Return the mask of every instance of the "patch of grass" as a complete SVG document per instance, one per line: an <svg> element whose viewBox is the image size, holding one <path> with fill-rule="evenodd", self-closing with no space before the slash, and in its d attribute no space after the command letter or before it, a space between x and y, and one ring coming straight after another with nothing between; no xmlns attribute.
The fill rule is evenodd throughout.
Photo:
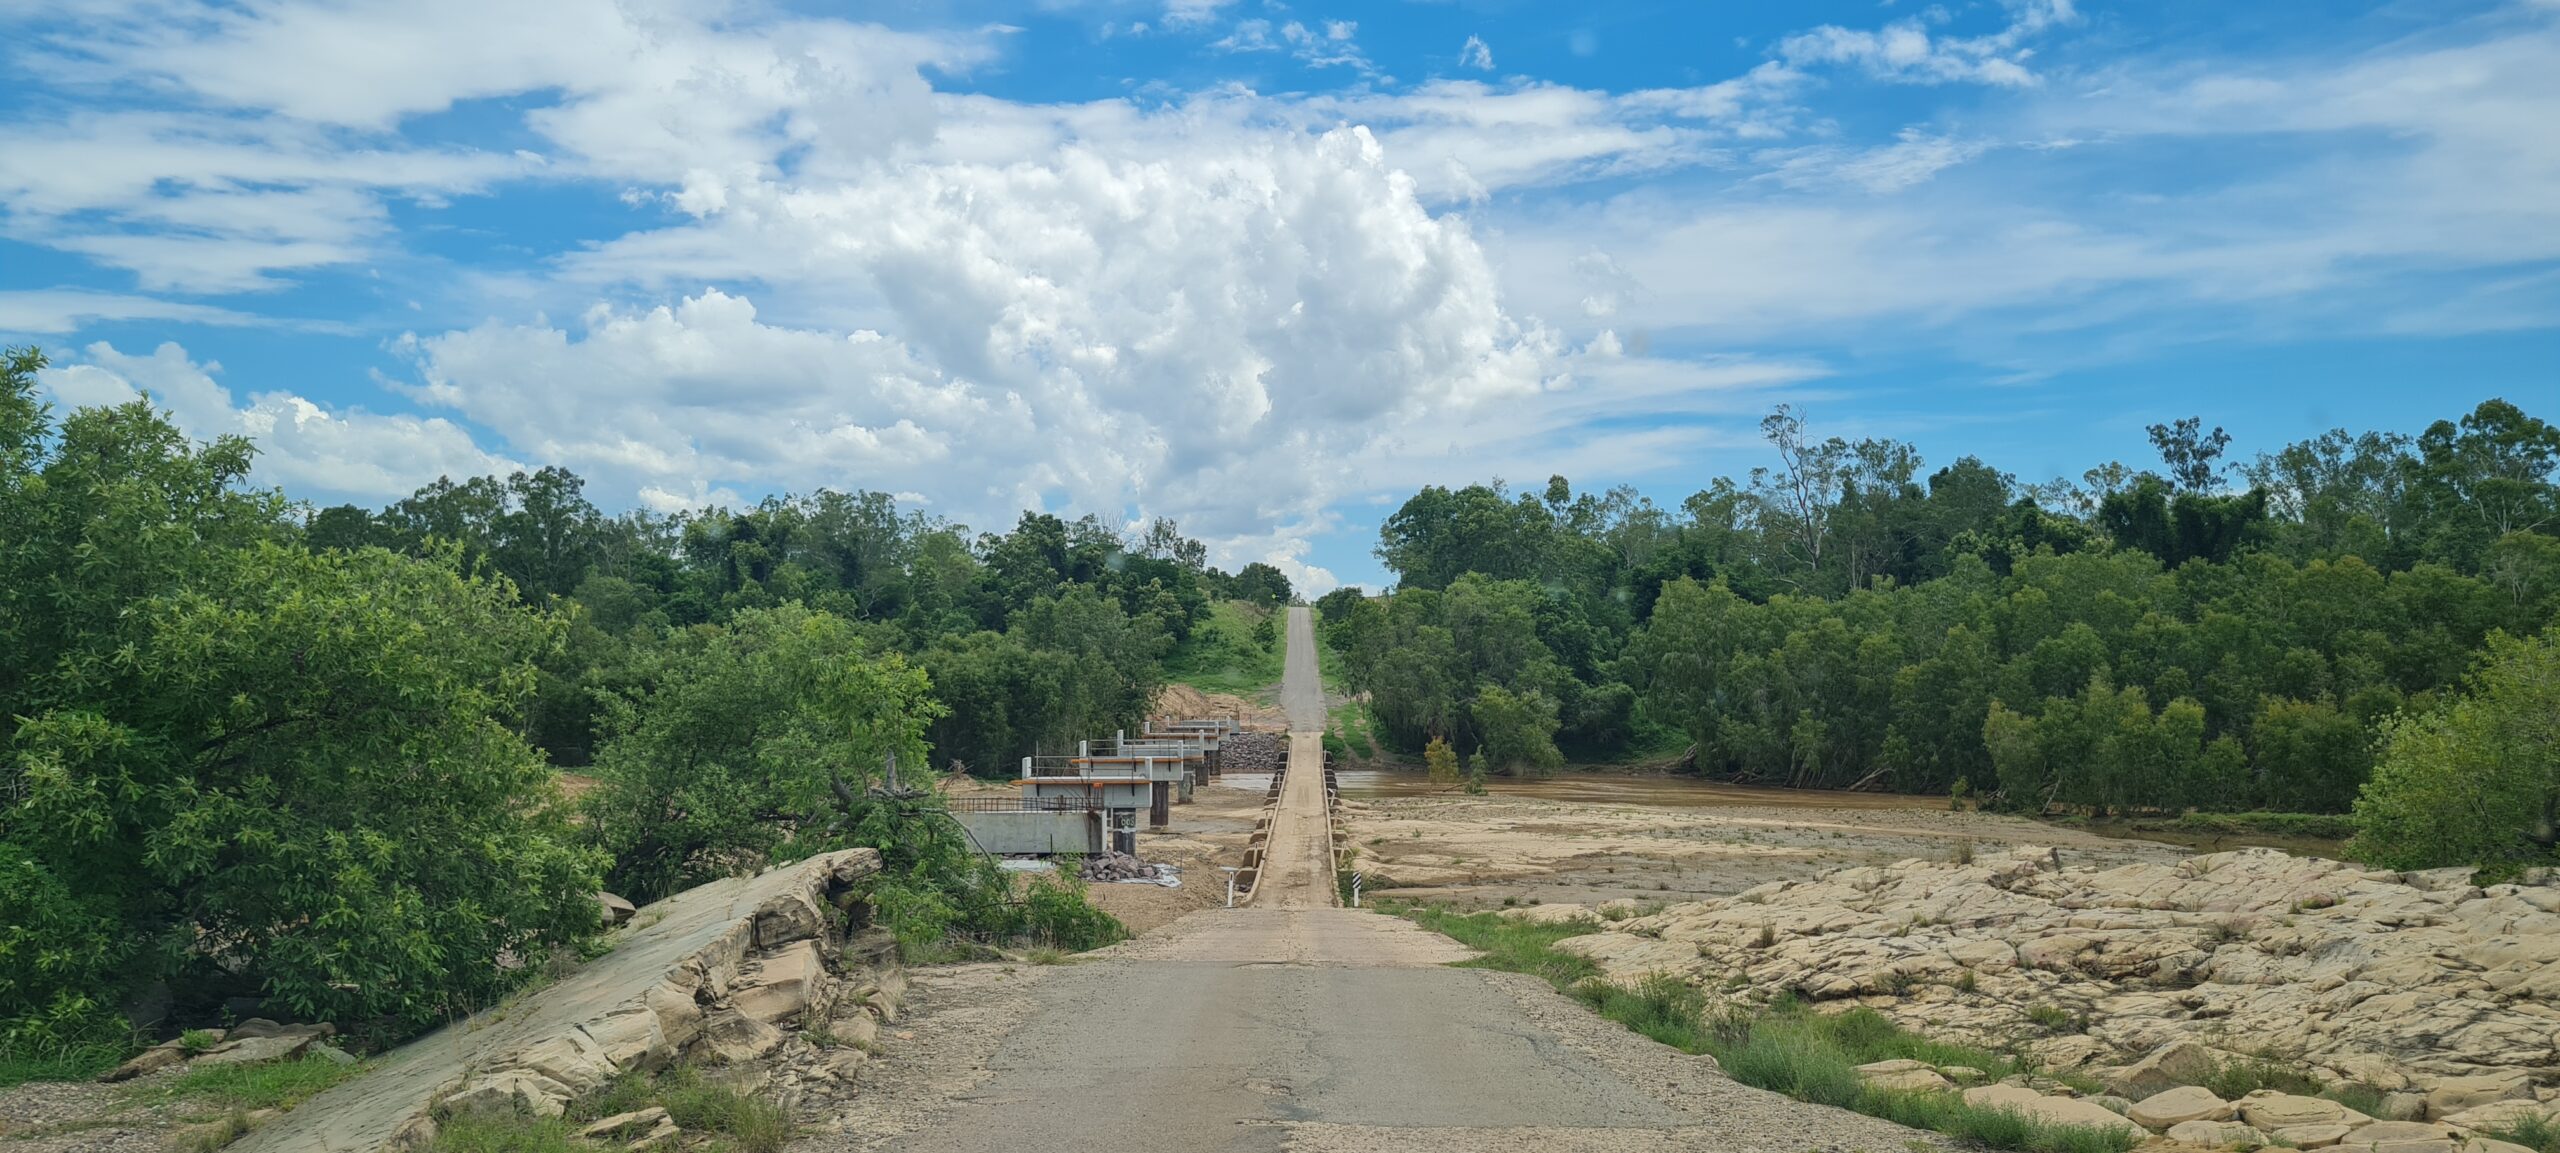
<svg viewBox="0 0 2560 1153"><path fill-rule="evenodd" d="M320 1092L363 1073L363 1063L341 1063L313 1054L291 1060L248 1064L200 1065L190 1069L164 1092L175 1098L199 1100L245 1110L272 1108L288 1109Z"/></svg>
<svg viewBox="0 0 2560 1153"><path fill-rule="evenodd" d="M172 1137L169 1147L181 1153L213 1153L235 1142L252 1129L245 1110L235 1108L218 1117L186 1127Z"/></svg>
<svg viewBox="0 0 2560 1153"><path fill-rule="evenodd" d="M1533 926L1488 913L1462 914L1429 907L1400 908L1403 915L1487 954L1464 965L1539 975L1611 1021L1685 1052L1711 1054L1735 1080L1811 1102L1849 1109L1970 1140L1992 1148L2033 1153L2126 1153L2137 1139L2123 1129L2051 1124L2008 1110L1970 1105L1954 1092L1888 1092L1869 1088L1855 1072L1857 1065L1898 1058L1976 1068L1995 1080L2018 1071L2018 1062L2000 1053L1922 1037L1863 1007L1839 1014L1816 1014L1784 994L1762 1009L1711 1011L1703 994L1678 978L1655 974L1631 988L1599 980L1592 962L1554 948L1556 941L1599 930L1595 921Z"/></svg>
<svg viewBox="0 0 2560 1153"><path fill-rule="evenodd" d="M2539 1153L2560 1153L2560 1122L2545 1116L2527 1116L2514 1124L2503 1128L2487 1130L2484 1135L2493 1139L2506 1141L2532 1149Z"/></svg>
<svg viewBox="0 0 2560 1153"><path fill-rule="evenodd" d="M1599 975L1598 967L1589 960L1554 948L1556 941L1597 931L1600 924L1587 920L1537 924L1488 913L1462 914L1434 907L1390 908L1485 955L1461 966L1527 973L1544 979L1562 991Z"/></svg>
<svg viewBox="0 0 2560 1153"><path fill-rule="evenodd" d="M216 1036L210 1029L189 1029L181 1033L177 1040L180 1050L190 1056L201 1054L210 1049L217 1043Z"/></svg>
<svg viewBox="0 0 2560 1153"><path fill-rule="evenodd" d="M503 1117L456 1117L443 1122L429 1153L586 1153L608 1147L576 1137L579 1126L562 1119L511 1116Z"/></svg>
<svg viewBox="0 0 2560 1153"><path fill-rule="evenodd" d="M38 1047L0 1047L0 1090L29 1082L76 1081L89 1080L119 1064L129 1053L128 1047L106 1044Z"/></svg>
<svg viewBox="0 0 2560 1153"><path fill-rule="evenodd" d="M2039 1003L2029 1007L2026 1015L2032 1024L2051 1033L2076 1033L2085 1031L2087 1024L2085 1016L2049 1003Z"/></svg>
<svg viewBox="0 0 2560 1153"><path fill-rule="evenodd" d="M680 1066L658 1074L634 1074L619 1079L571 1110L568 1118L578 1127L595 1120L656 1105L665 1108L674 1124L688 1132L715 1135L718 1140L709 1148L726 1153L777 1153L790 1139L793 1130L788 1115L779 1105L706 1080L691 1066ZM546 1153L550 1146L525 1146L529 1153Z"/></svg>
<svg viewBox="0 0 2560 1153"><path fill-rule="evenodd" d="M2205 1079L2202 1086L2226 1100L2237 1100L2251 1092L2266 1089L2303 1096L2319 1096L2325 1091L2323 1084L2298 1068L2262 1058L2242 1058L2217 1063L2213 1073ZM2378 1110L2359 1110L2379 1115ZM2378 1106L2378 1097L2373 1103Z"/></svg>
<svg viewBox="0 0 2560 1153"><path fill-rule="evenodd" d="M1266 616L1273 617L1275 636L1284 620L1279 609L1266 610L1242 601L1225 601L1212 604L1209 617L1195 625L1186 640L1164 659L1166 679L1208 692L1247 695L1263 690L1283 680L1285 643L1278 641L1265 648L1256 638L1256 626Z"/></svg>

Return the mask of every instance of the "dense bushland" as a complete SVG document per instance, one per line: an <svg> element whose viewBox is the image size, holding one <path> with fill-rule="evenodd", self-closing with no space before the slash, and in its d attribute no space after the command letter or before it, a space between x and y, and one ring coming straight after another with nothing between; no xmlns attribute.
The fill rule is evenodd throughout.
<svg viewBox="0 0 2560 1153"><path fill-rule="evenodd" d="M1701 774L1789 786L1970 793L2017 809L2350 811L2365 797L2366 843L2379 858L2408 863L2548 859L2560 779L2547 742L2549 642L2500 641L2543 633L2560 611L2560 429L2496 400L2415 435L2333 432L2226 469L2227 437L2192 420L2152 429L2160 471L2103 465L2076 482L2027 485L1970 457L1926 475L1916 451L1892 441L1817 441L1783 408L1763 425L1780 467L1714 483L1674 511L1625 490L1579 495L1560 477L1534 495L1493 486L1423 490L1383 523L1378 553L1399 578L1391 596L1334 593L1318 603L1350 688L1368 692L1384 738L1408 752L1444 737L1495 771L1536 772L1563 759L1678 753Z"/></svg>

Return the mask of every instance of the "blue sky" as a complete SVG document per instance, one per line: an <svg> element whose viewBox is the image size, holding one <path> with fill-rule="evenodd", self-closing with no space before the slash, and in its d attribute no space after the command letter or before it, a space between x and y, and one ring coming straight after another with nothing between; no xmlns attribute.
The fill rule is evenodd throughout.
<svg viewBox="0 0 2560 1153"><path fill-rule="evenodd" d="M1375 522L1421 483L1631 484L1665 502L1768 461L1753 427L1772 404L1799 404L1822 431L1909 439L1935 464L1971 452L2032 482L2146 454L2144 425L2199 413L2251 453L2334 426L2413 430L2500 394L2547 416L2560 392L2560 2L2355 4L1981 0L1971 3L1274 3L1258 0L796 4L694 0L396 3L0 0L0 44L16 82L0 100L0 340L45 346L51 396L72 405L152 393L192 434L256 436L261 479L316 502L384 503L437 476L566 463L605 507L673 509L824 486L880 488L982 528L1031 506L1128 522L1170 514L1230 564L1273 559L1311 588L1376 581Z"/></svg>

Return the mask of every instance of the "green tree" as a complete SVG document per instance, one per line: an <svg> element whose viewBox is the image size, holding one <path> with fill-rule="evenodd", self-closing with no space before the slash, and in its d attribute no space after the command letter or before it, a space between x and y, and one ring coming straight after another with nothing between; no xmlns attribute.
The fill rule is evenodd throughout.
<svg viewBox="0 0 2560 1153"><path fill-rule="evenodd" d="M2401 714L2384 726L2379 759L2354 808L2357 832L2349 850L2364 860L2391 869L2457 865L2500 867L2553 861L2560 836L2560 638L2550 635L2520 640L2496 633L2488 640L2486 661L2462 694L2434 711Z"/></svg>
<svg viewBox="0 0 2560 1153"><path fill-rule="evenodd" d="M1458 783L1461 774L1457 754L1444 739L1434 735L1426 745L1424 757L1428 779L1435 785L1449 786Z"/></svg>
<svg viewBox="0 0 2560 1153"><path fill-rule="evenodd" d="M40 357L18 352L0 370L0 636L0 749L10 782L0 803L0 1022L59 1034L102 1023L129 991L165 983L181 1007L197 1011L229 995L264 994L309 1017L425 1023L492 997L534 970L500 965L568 945L592 927L599 857L575 845L542 760L503 724L533 685L533 658L557 640L557 620L522 609L506 582L463 575L451 551L420 561L373 549L312 551L289 545L282 498L242 487L252 450L236 438L194 445L145 403L76 412L56 426L31 392Z"/></svg>
<svg viewBox="0 0 2560 1153"><path fill-rule="evenodd" d="M1468 705L1469 718L1481 737L1477 761L1505 774L1543 776L1561 766L1563 760L1552 739L1558 725L1554 703L1534 691L1518 695L1498 685L1486 685Z"/></svg>
<svg viewBox="0 0 2560 1153"><path fill-rule="evenodd" d="M881 818L870 792L894 756L915 772L925 771L924 730L942 710L929 699L927 676L895 653L881 654L842 618L789 604L740 612L724 626L681 636L642 673L643 685L611 701L593 773L601 783L588 800L589 828L615 859L611 879L619 892L647 900L772 859L860 843L895 845L896 837L864 826Z"/></svg>

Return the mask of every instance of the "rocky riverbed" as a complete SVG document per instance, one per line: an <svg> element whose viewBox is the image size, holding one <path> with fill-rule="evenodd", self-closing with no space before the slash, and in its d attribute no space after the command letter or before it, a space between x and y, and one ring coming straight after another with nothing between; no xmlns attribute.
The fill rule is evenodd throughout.
<svg viewBox="0 0 2560 1153"><path fill-rule="evenodd" d="M1674 973L1714 995L1744 1000L1786 989L1817 1003L1864 1004L1919 1032L1996 1048L2017 1045L2046 1066L2117 1079L2146 1056L2181 1042L2216 1060L2271 1057L2324 1080L2371 1086L2405 1117L2434 1120L2498 1100L2560 1101L2560 888L2541 875L2522 883L2475 887L2465 870L2394 873L2260 849L2101 868L2060 864L2050 848L2020 845L1959 862L1916 859L1843 868L1649 912L1631 902L1600 912L1622 919L1561 946L1591 958L1615 979ZM1571 916L1572 910L1542 906L1534 916Z"/></svg>

